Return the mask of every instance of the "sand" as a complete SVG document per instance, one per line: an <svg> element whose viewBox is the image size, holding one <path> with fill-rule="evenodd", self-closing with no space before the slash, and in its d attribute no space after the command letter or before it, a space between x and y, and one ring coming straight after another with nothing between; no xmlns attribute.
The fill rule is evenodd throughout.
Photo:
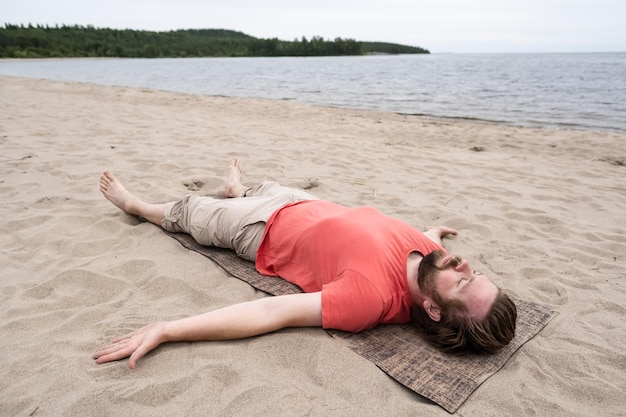
<svg viewBox="0 0 626 417"><path fill-rule="evenodd" d="M619 416L626 411L626 284L626 135L602 132L519 128L494 124L405 116L380 112L333 109L281 101L204 97L125 88L0 77L1 210L0 235L0 416L222 415L227 416L374 416L448 416L447 412L403 387L320 329L291 329L248 340L173 344L160 347L131 370L125 360L97 366L90 355L114 337L157 319L174 319L265 296L162 233L157 227L124 215L101 196L97 188L99 172L110 168L136 195L153 202L173 200L189 192L209 193L220 189L230 157L238 156L244 165L246 184L270 178L289 185L310 186L318 197L351 206L370 205L420 228L434 223L458 228L460 236L445 243L451 252L464 256L511 295L549 305L558 314L542 332L519 350L500 371L484 383L455 414L462 416Z"/></svg>

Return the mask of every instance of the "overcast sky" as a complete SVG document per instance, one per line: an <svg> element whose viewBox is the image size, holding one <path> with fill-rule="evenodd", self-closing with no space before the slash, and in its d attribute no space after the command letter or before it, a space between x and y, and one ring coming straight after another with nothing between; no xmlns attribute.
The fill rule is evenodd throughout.
<svg viewBox="0 0 626 417"><path fill-rule="evenodd" d="M289 40L296 38L318 36L328 39L339 37L367 41L384 41L424 47L434 53L449 52L603 52L626 51L626 0L324 0L275 0L269 1L251 0L30 0L0 0L0 23L25 24L73 24L160 31L195 28L219 28L237 30L256 37Z"/></svg>

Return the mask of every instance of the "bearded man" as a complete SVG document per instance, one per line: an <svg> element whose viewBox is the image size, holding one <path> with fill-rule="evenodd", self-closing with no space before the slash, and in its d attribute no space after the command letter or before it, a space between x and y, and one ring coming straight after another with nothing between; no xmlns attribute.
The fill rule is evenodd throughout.
<svg viewBox="0 0 626 417"><path fill-rule="evenodd" d="M349 208L321 200L303 190L285 187L269 181L247 189L241 182L242 171L239 161L234 158L229 165L223 199L188 194L179 201L161 204L148 203L132 195L112 173L105 171L100 178L100 191L112 203L127 214L141 217L171 232L189 233L199 244L232 249L241 257L254 262L258 273L282 278L301 287L304 293L260 299L230 306L180 320L154 322L115 341L92 356L99 364L130 356L129 365L133 369L139 359L162 343L175 341L230 340L260 335L288 327L319 326L323 328L357 332L383 324L414 322L429 341L447 351L496 352L511 341L515 333L516 305L486 276L473 270L466 260L449 255L442 245L442 237L457 234L456 230L444 226L432 227L423 233L405 223L387 216L370 207Z"/></svg>

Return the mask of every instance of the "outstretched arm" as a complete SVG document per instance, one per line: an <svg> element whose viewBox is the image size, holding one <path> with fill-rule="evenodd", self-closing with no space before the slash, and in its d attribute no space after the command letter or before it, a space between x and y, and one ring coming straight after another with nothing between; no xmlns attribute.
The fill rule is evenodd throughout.
<svg viewBox="0 0 626 417"><path fill-rule="evenodd" d="M458 233L456 230L445 226L429 226L424 233L428 238L439 245L443 247L442 238L448 235L457 235Z"/></svg>
<svg viewBox="0 0 626 417"><path fill-rule="evenodd" d="M199 315L170 322L154 322L115 341L92 356L98 364L118 360L130 356L129 367L135 368L137 361L164 342L211 340L234 340L268 333L287 327L321 326L321 292L316 292L264 298L223 308Z"/></svg>

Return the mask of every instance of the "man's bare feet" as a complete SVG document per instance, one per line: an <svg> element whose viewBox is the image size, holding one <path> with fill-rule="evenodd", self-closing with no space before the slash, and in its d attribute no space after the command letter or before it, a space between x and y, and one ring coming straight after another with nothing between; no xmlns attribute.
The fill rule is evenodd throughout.
<svg viewBox="0 0 626 417"><path fill-rule="evenodd" d="M241 183L243 172L241 165L237 158L233 158L230 163L228 167L228 172L226 184L224 190L224 198L233 198L242 197L246 189Z"/></svg>
<svg viewBox="0 0 626 417"><path fill-rule="evenodd" d="M140 215L137 211L138 201L119 181L110 171L104 171L100 177L100 190L104 197L106 198L117 207L128 214L135 215Z"/></svg>

